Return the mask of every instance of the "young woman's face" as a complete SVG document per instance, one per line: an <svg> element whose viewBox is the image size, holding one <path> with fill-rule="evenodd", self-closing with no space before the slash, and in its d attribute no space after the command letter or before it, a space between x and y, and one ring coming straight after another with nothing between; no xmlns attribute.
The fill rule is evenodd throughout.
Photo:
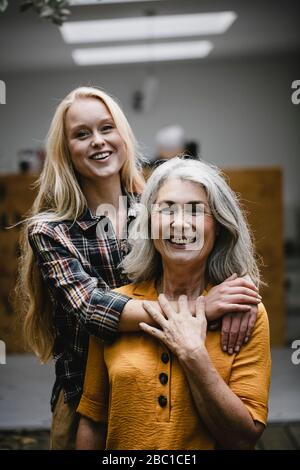
<svg viewBox="0 0 300 470"><path fill-rule="evenodd" d="M69 151L74 166L78 173L85 179L106 178L110 177L119 173L126 159L126 151L125 144L117 128L109 111L103 102L95 98L79 98L71 105L66 114L65 121L65 126Z"/></svg>

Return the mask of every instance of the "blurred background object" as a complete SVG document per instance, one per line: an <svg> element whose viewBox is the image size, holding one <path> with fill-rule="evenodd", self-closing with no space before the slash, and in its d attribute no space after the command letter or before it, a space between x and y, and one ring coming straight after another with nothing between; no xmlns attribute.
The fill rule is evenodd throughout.
<svg viewBox="0 0 300 470"><path fill-rule="evenodd" d="M157 133L155 137L155 141L157 153L156 154L156 159L169 159L175 156L184 152L185 148L185 131L181 126L177 125L172 125L161 128Z"/></svg>
<svg viewBox="0 0 300 470"><path fill-rule="evenodd" d="M24 174L26 173L37 174L37 175L41 172L43 165L45 157L45 151L42 149L27 149L18 151L18 166L20 173Z"/></svg>

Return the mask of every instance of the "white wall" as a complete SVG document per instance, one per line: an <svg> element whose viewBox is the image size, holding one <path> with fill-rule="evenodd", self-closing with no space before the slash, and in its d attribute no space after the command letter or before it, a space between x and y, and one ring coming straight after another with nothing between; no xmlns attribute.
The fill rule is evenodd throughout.
<svg viewBox="0 0 300 470"><path fill-rule="evenodd" d="M119 99L139 141L143 145L146 155L153 156L153 136L162 125L177 123L185 128L189 139L200 141L204 158L224 167L240 167L278 165L284 169L284 197L286 209L286 233L295 237L294 208L299 203L300 107L291 103L291 82L300 78L300 68L295 58L248 59L237 61L164 64L154 67L159 80L158 94L154 107L146 113L135 113L131 106L133 92L141 86L147 74L147 66L132 66L80 69L76 72L53 72L15 76L0 76L5 80L7 88L7 105L0 105L0 170L12 171L17 169L17 153L20 149L37 147L41 145L46 134L56 104L70 89L82 84L96 84L101 86Z"/></svg>

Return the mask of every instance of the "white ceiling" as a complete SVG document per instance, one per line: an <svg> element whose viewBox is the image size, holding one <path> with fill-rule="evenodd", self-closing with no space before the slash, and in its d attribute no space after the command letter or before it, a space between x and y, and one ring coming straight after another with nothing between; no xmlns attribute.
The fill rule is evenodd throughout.
<svg viewBox="0 0 300 470"><path fill-rule="evenodd" d="M174 14L193 13L232 10L238 14L238 19L224 35L217 35L208 37L214 44L214 48L207 60L238 58L245 58L257 56L300 54L300 0L161 0L157 1L127 3L119 4L72 7L72 14L70 21L132 17L139 17L148 14ZM74 46L65 44L58 27L47 21L40 20L35 12L29 11L21 14L18 10L18 1L10 1L9 9L4 13L0 14L0 74L9 72L68 69L79 69L73 62L71 55ZM83 44L83 47L102 46L98 43Z"/></svg>

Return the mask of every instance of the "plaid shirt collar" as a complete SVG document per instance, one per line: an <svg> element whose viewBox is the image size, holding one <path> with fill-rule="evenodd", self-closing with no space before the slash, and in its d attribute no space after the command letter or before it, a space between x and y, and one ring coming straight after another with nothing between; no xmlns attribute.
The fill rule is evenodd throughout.
<svg viewBox="0 0 300 470"><path fill-rule="evenodd" d="M94 215L88 207L76 222L83 231L85 231L96 225L101 220L106 217L103 215ZM130 223L137 215L137 211L135 205L137 203L137 199L131 195L124 191L122 195L127 197L127 218Z"/></svg>

